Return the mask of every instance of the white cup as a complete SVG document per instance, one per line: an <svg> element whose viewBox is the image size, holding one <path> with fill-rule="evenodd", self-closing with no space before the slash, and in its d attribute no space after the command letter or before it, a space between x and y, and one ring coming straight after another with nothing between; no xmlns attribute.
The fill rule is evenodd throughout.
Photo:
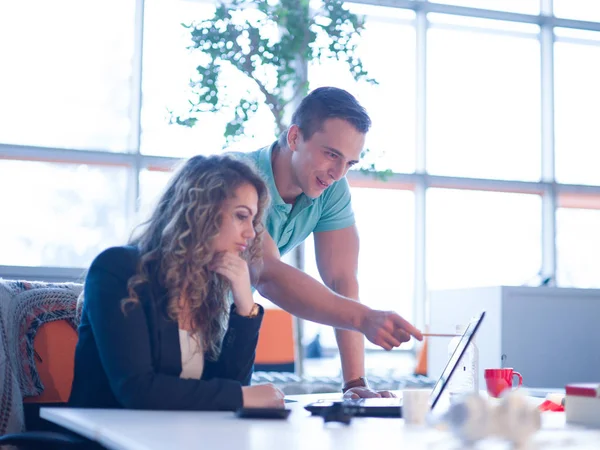
<svg viewBox="0 0 600 450"><path fill-rule="evenodd" d="M429 401L431 390L429 389L406 389L402 391L402 416L405 420L405 424L422 425L426 424L426 418L430 408Z"/></svg>

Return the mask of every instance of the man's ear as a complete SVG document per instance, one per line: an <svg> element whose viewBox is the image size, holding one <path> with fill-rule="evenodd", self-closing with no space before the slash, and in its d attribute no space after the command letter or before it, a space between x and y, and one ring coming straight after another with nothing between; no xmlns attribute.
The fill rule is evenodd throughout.
<svg viewBox="0 0 600 450"><path fill-rule="evenodd" d="M297 148L298 144L302 139L301 131L297 125L292 125L288 128L287 137L287 143L290 150L295 151Z"/></svg>

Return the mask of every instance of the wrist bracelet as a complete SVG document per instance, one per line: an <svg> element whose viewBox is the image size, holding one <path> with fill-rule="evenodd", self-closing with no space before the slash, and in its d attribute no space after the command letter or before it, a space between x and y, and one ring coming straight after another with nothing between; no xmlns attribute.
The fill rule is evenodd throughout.
<svg viewBox="0 0 600 450"><path fill-rule="evenodd" d="M369 388L368 382L366 378L362 376L355 379L350 380L344 384L342 388L342 392L344 393L348 390L355 387L362 387Z"/></svg>
<svg viewBox="0 0 600 450"><path fill-rule="evenodd" d="M242 317L250 318L254 318L257 317L260 311L259 305L256 303L254 303L254 304L250 311L248 315L242 315Z"/></svg>

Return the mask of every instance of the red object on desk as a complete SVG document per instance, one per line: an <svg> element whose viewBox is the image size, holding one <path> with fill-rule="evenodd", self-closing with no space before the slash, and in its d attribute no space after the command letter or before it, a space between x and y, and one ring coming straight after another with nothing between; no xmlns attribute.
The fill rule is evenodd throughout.
<svg viewBox="0 0 600 450"><path fill-rule="evenodd" d="M568 384L565 389L566 395L585 397L600 397L600 384L596 383L580 383L576 384Z"/></svg>
<svg viewBox="0 0 600 450"><path fill-rule="evenodd" d="M546 400L538 406L538 409L542 412L548 411L557 412L563 412L565 411L564 406L555 403L549 400Z"/></svg>
<svg viewBox="0 0 600 450"><path fill-rule="evenodd" d="M522 386L523 378L520 373L511 368L499 368L497 369L485 369L484 375L487 391L490 396L497 398L506 390L513 389L513 379L516 375L518 378L518 383L515 389Z"/></svg>

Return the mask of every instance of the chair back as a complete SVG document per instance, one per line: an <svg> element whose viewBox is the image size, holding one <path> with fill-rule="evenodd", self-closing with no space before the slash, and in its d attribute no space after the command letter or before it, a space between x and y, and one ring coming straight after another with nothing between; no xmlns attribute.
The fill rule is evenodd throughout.
<svg viewBox="0 0 600 450"><path fill-rule="evenodd" d="M39 417L39 406L63 406L68 401L73 375L75 345L77 341L77 332L75 328L78 322L76 313L77 299L82 290L82 285L77 283L50 283L34 281L0 279L0 360L9 361L9 364L0 365L0 398L3 398L3 407L0 413L0 435L18 432L24 428L28 430L40 430L46 426Z"/></svg>
<svg viewBox="0 0 600 450"><path fill-rule="evenodd" d="M265 308L265 312L259 334L255 360L255 371L295 372L295 356L294 333L293 319L291 314L279 308Z"/></svg>
<svg viewBox="0 0 600 450"><path fill-rule="evenodd" d="M45 323L38 329L34 341L36 368L44 389L41 395L23 398L25 403L67 403L70 394L74 370L74 361L75 347L78 339L77 332L70 323L64 320Z"/></svg>

